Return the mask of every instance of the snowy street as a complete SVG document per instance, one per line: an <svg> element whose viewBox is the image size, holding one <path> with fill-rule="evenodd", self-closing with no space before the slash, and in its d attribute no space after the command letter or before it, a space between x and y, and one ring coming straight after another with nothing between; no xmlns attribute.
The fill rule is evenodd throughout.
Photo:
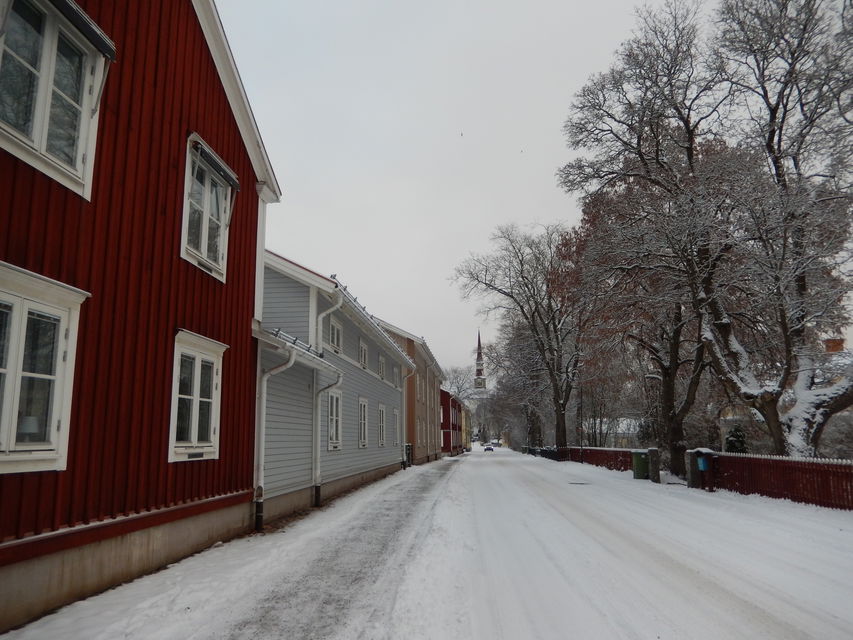
<svg viewBox="0 0 853 640"><path fill-rule="evenodd" d="M558 463L501 449L486 453L476 444L472 453L407 470L355 492L275 532L218 545L155 574L68 607L3 637L8 639L243 638L582 639L819 638L823 640L851 638L853 622L853 513L755 497L705 492L633 479L630 474L571 463Z"/></svg>

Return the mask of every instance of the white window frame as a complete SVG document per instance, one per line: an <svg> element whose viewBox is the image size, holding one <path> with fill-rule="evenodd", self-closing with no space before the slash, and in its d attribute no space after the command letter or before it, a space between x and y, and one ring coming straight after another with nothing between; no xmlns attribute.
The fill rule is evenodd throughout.
<svg viewBox="0 0 853 640"><path fill-rule="evenodd" d="M327 410L328 444L328 450L333 451L342 449L341 425L342 423L342 414L341 410L342 404L342 393L339 391L328 391Z"/></svg>
<svg viewBox="0 0 853 640"><path fill-rule="evenodd" d="M386 407L382 404L378 404L378 447L385 447L386 435Z"/></svg>
<svg viewBox="0 0 853 640"><path fill-rule="evenodd" d="M364 369L368 369L368 360L369 356L368 345L363 339L359 339L359 362L360 366Z"/></svg>
<svg viewBox="0 0 853 640"><path fill-rule="evenodd" d="M0 350L5 346L5 354L0 354L0 372L3 382L0 388L0 474L43 471L59 471L66 470L80 306L89 295L84 291L0 261L0 302L10 306L8 336L5 345L0 340ZM48 379L53 381L49 403L50 407L45 440L34 442L17 442L18 421L19 415L22 378ZM52 374L34 374L23 371L26 342L27 321L30 312L44 314L58 320L54 350L54 370Z"/></svg>
<svg viewBox="0 0 853 640"><path fill-rule="evenodd" d="M393 369L394 380L394 384L396 388L401 388L402 383L400 367L396 366Z"/></svg>
<svg viewBox="0 0 853 640"><path fill-rule="evenodd" d="M223 355L228 346L222 343L181 328L177 333L175 339L171 401L170 435L168 457L168 463L177 462L215 459L219 458L220 423ZM198 409L202 401L200 386L201 382L200 367L204 361L213 362L212 396L209 400L211 405L210 441L198 442ZM191 435L188 441L177 442L177 429L179 397L192 401L191 424ZM181 360L183 355L195 358L192 393L188 396L179 394Z"/></svg>
<svg viewBox="0 0 853 640"><path fill-rule="evenodd" d="M198 134L194 133L188 137L186 154L182 225L181 257L222 282L226 281L229 230L237 191L239 187L236 175L227 165ZM198 250L189 244L189 231L192 206L193 166L201 166L206 172L201 205L202 216L201 231ZM220 228L219 256L217 260L210 259L207 254L207 245L211 220L218 223ZM223 195L220 204L219 221L212 214L210 186L214 184L222 190Z"/></svg>
<svg viewBox="0 0 853 640"><path fill-rule="evenodd" d="M378 358L378 375L381 380L385 380L386 374L386 361L384 356L380 354Z"/></svg>
<svg viewBox="0 0 853 640"><path fill-rule="evenodd" d="M329 341L329 345L335 353L340 353L342 349L343 339L343 329L342 324L332 317L330 317Z"/></svg>
<svg viewBox="0 0 853 640"><path fill-rule="evenodd" d="M394 422L395 438L394 445L396 446L400 444L400 414L397 408L393 409Z"/></svg>
<svg viewBox="0 0 853 640"><path fill-rule="evenodd" d="M367 399L359 398L358 432L359 444L359 448L363 448L367 447L368 443L369 415L369 404Z"/></svg>
<svg viewBox="0 0 853 640"><path fill-rule="evenodd" d="M0 120L0 147L87 200L91 200L100 102L106 77L109 59L56 8L53 3L45 0L25 0L45 17L40 52L40 63L31 132L23 132ZM68 164L47 151L50 107L54 92L54 77L56 69L56 53L60 35L82 54L82 83L74 164ZM11 15L12 0L0 0L0 65L4 55L14 55L5 51L5 35ZM70 11L79 15L98 40L112 47L112 43L88 17L74 4Z"/></svg>

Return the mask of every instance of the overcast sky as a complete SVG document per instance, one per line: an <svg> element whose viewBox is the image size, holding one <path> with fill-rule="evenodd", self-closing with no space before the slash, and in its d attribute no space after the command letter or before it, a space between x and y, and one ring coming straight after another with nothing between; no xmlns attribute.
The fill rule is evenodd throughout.
<svg viewBox="0 0 853 640"><path fill-rule="evenodd" d="M629 0L287 0L216 0L222 20L269 155L284 193L281 203L268 209L267 247L321 273L336 275L371 313L425 339L443 367L472 364L478 327L488 342L496 325L477 315L478 302L461 300L457 286L450 280L455 266L472 252L489 252L491 231L499 224L575 223L579 216L575 200L556 187L555 170L570 158L561 130L573 96L593 73L606 70L618 45L629 37L634 24L635 3Z"/></svg>

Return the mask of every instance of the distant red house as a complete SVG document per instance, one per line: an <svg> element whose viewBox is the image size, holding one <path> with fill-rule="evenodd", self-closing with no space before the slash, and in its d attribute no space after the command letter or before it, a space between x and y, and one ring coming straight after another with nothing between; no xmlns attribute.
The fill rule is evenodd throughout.
<svg viewBox="0 0 853 640"><path fill-rule="evenodd" d="M149 571L250 528L254 476L257 345L251 327L261 314L254 294L261 271L266 204L278 200L280 191L257 130L212 0L158 0L131 3L95 0L0 0L0 269L0 632L61 605Z"/></svg>
<svg viewBox="0 0 853 640"><path fill-rule="evenodd" d="M457 455L463 451L462 436L462 405L457 398L442 388L440 394L442 447L442 452L447 455Z"/></svg>

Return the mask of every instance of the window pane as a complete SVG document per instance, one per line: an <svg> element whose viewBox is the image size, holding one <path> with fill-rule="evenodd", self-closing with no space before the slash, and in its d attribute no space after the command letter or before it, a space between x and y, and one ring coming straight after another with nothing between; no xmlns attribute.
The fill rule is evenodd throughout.
<svg viewBox="0 0 853 640"><path fill-rule="evenodd" d="M54 74L54 86L76 105L81 104L83 81L84 54L78 50L60 34L58 40L56 62L56 68Z"/></svg>
<svg viewBox="0 0 853 640"><path fill-rule="evenodd" d="M202 361L201 365L200 384L200 398L211 400L212 399L213 375L214 366L212 362L208 361Z"/></svg>
<svg viewBox="0 0 853 640"><path fill-rule="evenodd" d="M187 241L189 246L197 251L200 250L203 218L203 212L194 203L190 203L190 210Z"/></svg>
<svg viewBox="0 0 853 640"><path fill-rule="evenodd" d="M25 376L21 378L21 389L19 403L19 411L16 434L16 443L49 442L49 427L51 416L52 400L54 381L50 379L36 378Z"/></svg>
<svg viewBox="0 0 853 640"><path fill-rule="evenodd" d="M60 319L55 317L31 310L28 314L22 372L46 375L54 375L55 371L56 353Z"/></svg>
<svg viewBox="0 0 853 640"><path fill-rule="evenodd" d="M211 426L212 402L202 400L199 404L199 417L197 442L202 443L211 441Z"/></svg>
<svg viewBox="0 0 853 640"><path fill-rule="evenodd" d="M214 181L211 181L210 188L210 217L218 221L221 220L221 211L223 199L223 187Z"/></svg>
<svg viewBox="0 0 853 640"><path fill-rule="evenodd" d="M193 387L195 359L192 355L182 354L181 357L179 379L179 388L178 393L182 396L193 396Z"/></svg>
<svg viewBox="0 0 853 640"><path fill-rule="evenodd" d="M192 398L178 398L178 405L176 435L176 442L189 442L191 435L192 407Z"/></svg>
<svg viewBox="0 0 853 640"><path fill-rule="evenodd" d="M37 76L11 55L3 55L0 65L0 120L32 139L33 113L36 99L37 81Z"/></svg>
<svg viewBox="0 0 853 640"><path fill-rule="evenodd" d="M207 173L203 166L200 165L197 160L194 160L192 165L193 177L190 189L190 199L198 205L199 209L201 209L203 205L204 193L204 186Z"/></svg>
<svg viewBox="0 0 853 640"><path fill-rule="evenodd" d="M11 320L12 305L0 302L0 416L2 416L5 391L6 370L7 366L9 343L9 336Z"/></svg>
<svg viewBox="0 0 853 640"><path fill-rule="evenodd" d="M219 253L220 227L219 223L212 219L209 219L207 245L207 259L214 263L219 264Z"/></svg>
<svg viewBox="0 0 853 640"><path fill-rule="evenodd" d="M9 336L11 321L12 306L7 303L0 302L0 369L6 369L7 365L9 342Z"/></svg>
<svg viewBox="0 0 853 640"><path fill-rule="evenodd" d="M79 108L55 91L51 99L50 118L47 143L47 151L66 164L76 167L76 155L80 114Z"/></svg>
<svg viewBox="0 0 853 640"><path fill-rule="evenodd" d="M5 38L5 46L12 51L37 72L40 66L39 62L42 45L42 37L44 22L44 16L28 3L20 0L14 2L7 22Z"/></svg>

